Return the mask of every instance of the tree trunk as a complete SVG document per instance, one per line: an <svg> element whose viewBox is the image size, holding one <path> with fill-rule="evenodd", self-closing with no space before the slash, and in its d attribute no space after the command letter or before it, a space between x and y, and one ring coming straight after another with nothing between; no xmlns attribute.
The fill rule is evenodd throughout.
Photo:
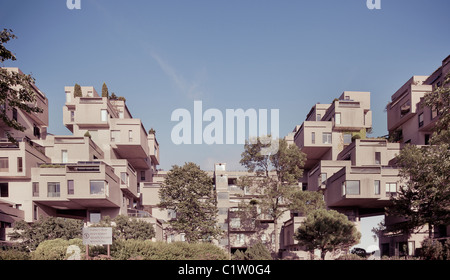
<svg viewBox="0 0 450 280"><path fill-rule="evenodd" d="M323 249L321 249L321 259L324 260L325 260L326 253L327 251Z"/></svg>
<svg viewBox="0 0 450 280"><path fill-rule="evenodd" d="M277 218L274 218L274 231L275 235L274 233L275 239L275 252L278 258L279 251L278 232L277 230L278 228Z"/></svg>

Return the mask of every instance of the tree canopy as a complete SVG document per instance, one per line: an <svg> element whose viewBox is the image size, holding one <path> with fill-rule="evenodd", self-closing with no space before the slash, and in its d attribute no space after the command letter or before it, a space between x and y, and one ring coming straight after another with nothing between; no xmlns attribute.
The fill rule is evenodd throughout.
<svg viewBox="0 0 450 280"><path fill-rule="evenodd" d="M429 146L422 146L408 145L404 147L396 158L397 164L400 169L400 173L402 186L398 190L397 196L391 198L392 206L386 210L389 215L404 217L406 221L389 229L393 231L401 230L407 233L411 233L421 229L423 226L428 225L429 235L431 239L434 226L450 224L450 108L450 72L446 77L442 86L438 87L432 92L426 94L422 106L427 106L436 111L439 118L435 125L434 132Z"/></svg>
<svg viewBox="0 0 450 280"><path fill-rule="evenodd" d="M160 201L159 207L165 208L176 213L176 218L169 221L172 228L178 233L184 233L187 241L191 243L203 240L209 240L216 237L220 232L216 220L218 212L217 206L217 202L212 180L205 171L201 170L199 166L191 162L182 166L174 165L168 173L166 178L159 191Z"/></svg>
<svg viewBox="0 0 450 280"><path fill-rule="evenodd" d="M36 93L33 87L35 80L31 75L27 75L20 72L9 71L6 69L0 68L0 118L6 126L19 131L25 131L25 128L10 112L14 110L21 110L28 113L42 113L43 109L38 107L35 105L36 97ZM8 60L16 61L16 58L14 54L4 46L9 40L17 38L12 32L12 30L5 29L0 32L0 60L2 64ZM7 130L6 135L11 142L15 142L15 140Z"/></svg>
<svg viewBox="0 0 450 280"><path fill-rule="evenodd" d="M325 259L326 253L338 249L348 248L358 243L361 237L361 233L357 231L355 226L345 215L333 210L318 209L311 212L297 230L294 236L301 246L305 246L310 251L317 249L321 250L321 258Z"/></svg>

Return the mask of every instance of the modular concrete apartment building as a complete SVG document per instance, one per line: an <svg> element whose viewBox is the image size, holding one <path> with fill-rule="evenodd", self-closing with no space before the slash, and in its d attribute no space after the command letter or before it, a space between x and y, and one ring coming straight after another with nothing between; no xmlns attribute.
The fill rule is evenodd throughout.
<svg viewBox="0 0 450 280"><path fill-rule="evenodd" d="M144 183L151 182L159 164L159 146L154 133L148 133L139 119L133 118L124 100L113 100L107 97L100 97L93 87L82 87L82 96L74 97L74 87L65 87L66 102L63 111L63 123L73 134L57 136L45 133L48 126L48 101L44 94L34 85L39 106L45 110L43 114L30 114L16 109L6 110L27 129L23 132L17 131L11 132L18 143L10 143L6 137L0 140L0 182L1 192L0 203L1 239L7 239L7 234L15 220L23 219L28 222L34 222L41 216L54 216L81 219L88 223L95 223L105 216L115 217L120 214L145 219L154 224L157 239L162 239L162 223L143 210L140 188ZM2 123L0 127L0 135L4 135L5 130L10 130ZM8 71L21 71L16 68L9 68Z"/></svg>
<svg viewBox="0 0 450 280"><path fill-rule="evenodd" d="M82 87L82 97L74 97L74 87L65 87L66 101L63 120L65 125L73 134L69 136L47 135L48 117L48 104L44 94L36 88L44 114L32 115L16 111L17 118L28 127L24 133L17 132L14 136L20 140L18 145L3 139L0 148L0 218L3 235L16 219L24 219L29 222L35 221L41 214L82 219L86 222L95 222L105 215L113 217L119 214L144 216L155 225L158 240L172 241L183 240L183 234L171 232L166 222L176 218L176 213L158 208L159 199L158 192L166 172L156 170L159 160L159 146L154 134L146 132L141 121L133 118L123 100L113 100L99 96L93 87ZM450 55L442 62L442 66L429 76L413 76L395 93L387 107L387 125L390 137L368 138L372 125L371 97L369 92L346 91L328 104L315 104L308 113L305 120L285 137L289 144L298 146L307 156L304 168L304 176L299 182L300 189L322 193L328 209L336 210L344 214L359 227L361 218L383 214L400 187L399 171L392 161L405 144L427 145L438 116L435 111L419 105L424 95L443 83L444 78L450 69ZM313 257L296 243L292 236L305 217L287 212L278 222L278 231L274 232L274 221L266 215L258 215L258 219L249 222L240 216L239 203L258 197L249 190L237 187L236 182L240 177L255 175L247 172L227 170L226 163L217 163L209 174L214 180L218 206L218 223L224 234L215 242L228 251L243 250L260 241L273 251L278 239L279 255L284 258L307 259ZM384 232L379 241L382 255L414 255L428 233L425 228L423 233L406 236ZM449 226L436 228L435 237L448 238ZM386 216L386 228L402 220ZM328 254L326 258L335 258L338 254ZM0 133L4 133L5 127L0 125Z"/></svg>

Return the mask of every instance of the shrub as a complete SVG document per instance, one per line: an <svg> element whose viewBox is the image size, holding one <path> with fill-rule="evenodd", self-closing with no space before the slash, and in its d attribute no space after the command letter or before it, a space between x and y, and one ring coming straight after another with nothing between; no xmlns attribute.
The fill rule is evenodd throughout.
<svg viewBox="0 0 450 280"><path fill-rule="evenodd" d="M233 254L232 259L235 260L271 260L273 259L270 252L265 245L264 245L260 242L259 242L248 248L245 252L238 250Z"/></svg>
<svg viewBox="0 0 450 280"><path fill-rule="evenodd" d="M85 253L85 247L81 239L77 238L69 240L66 240L59 238L51 240L48 240L41 242L34 252L31 253L31 260L65 260L70 256L66 254L67 248L71 245L77 245L80 249L81 254Z"/></svg>
<svg viewBox="0 0 450 280"><path fill-rule="evenodd" d="M28 253L15 249L9 249L5 250L0 250L0 260L28 260L30 259L30 255Z"/></svg>
<svg viewBox="0 0 450 280"><path fill-rule="evenodd" d="M422 247L420 251L420 256L422 259L429 260L450 260L450 239L447 239L445 243L443 245L440 241L427 238L422 243Z"/></svg>
<svg viewBox="0 0 450 280"><path fill-rule="evenodd" d="M111 249L111 254L114 259L125 260L135 259L150 260L223 260L227 259L227 255L221 248L209 243L199 243L191 244L183 242L166 243L162 242L153 242L148 240L144 241L134 240L116 240Z"/></svg>

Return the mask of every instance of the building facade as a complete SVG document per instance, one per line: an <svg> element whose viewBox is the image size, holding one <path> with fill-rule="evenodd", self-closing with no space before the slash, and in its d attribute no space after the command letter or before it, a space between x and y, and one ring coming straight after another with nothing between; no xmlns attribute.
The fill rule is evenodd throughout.
<svg viewBox="0 0 450 280"><path fill-rule="evenodd" d="M73 135L47 135L46 130L48 123L48 102L43 93L36 88L36 95L45 113L33 115L17 110L10 113L27 128L23 133L15 131L13 135L19 143L11 143L6 138L2 138L0 147L2 166L0 173L1 196L0 200L2 229L2 240L7 239L7 232L15 220L22 219L31 223L42 217L50 216L80 219L88 224L97 222L106 216L113 218L120 214L145 219L154 225L157 239L162 239L162 222L144 210L143 199L140 190L146 183L151 183L159 165L159 145L153 131L147 132L143 124L139 119L133 118L124 100L114 100L108 97L100 97L93 87L83 87L81 96L74 96L74 87L65 87L66 102L63 111L63 122ZM0 133L8 129L3 123L0 127Z"/></svg>

